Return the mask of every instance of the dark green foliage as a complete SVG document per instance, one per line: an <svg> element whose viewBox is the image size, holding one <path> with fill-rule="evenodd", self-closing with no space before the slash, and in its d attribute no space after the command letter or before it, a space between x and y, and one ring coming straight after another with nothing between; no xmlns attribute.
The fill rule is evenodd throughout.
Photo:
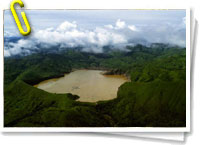
<svg viewBox="0 0 200 145"><path fill-rule="evenodd" d="M59 77L63 75L63 73L66 73L71 72L71 67L68 59L64 56L60 57L60 55L56 54L44 54L36 55L38 54L33 54L33 55L22 58L6 58L5 61L5 68L4 72L5 78L5 84L7 84L11 82L17 78L17 76L19 80L22 80L30 84L34 84L46 79L54 77Z"/></svg>
<svg viewBox="0 0 200 145"><path fill-rule="evenodd" d="M70 93L67 93L68 98L72 99L73 100L74 100L81 98L77 95L74 95Z"/></svg>
<svg viewBox="0 0 200 145"><path fill-rule="evenodd" d="M111 101L107 102L100 102L98 108L105 113L109 114L113 119L117 123L116 126L124 126L122 127L131 126L151 127L157 126L155 127L163 126L167 127L174 126L184 127L185 125L186 102L185 97L185 83L183 82L171 82L155 81L150 83L139 83L129 82L122 85L119 89L117 98Z"/></svg>
<svg viewBox="0 0 200 145"><path fill-rule="evenodd" d="M4 94L6 96L4 104L5 104L4 108L5 108L4 112L5 116L4 125L7 126L11 126L26 127L30 126L37 127L43 126L48 127L54 127L75 126L73 127L82 126L109 126L109 124L104 118L101 114L96 111L95 104L91 103L83 103L72 100L78 97L74 97L70 94L54 94L48 93L44 91L33 87L21 81L15 81L7 88Z"/></svg>
<svg viewBox="0 0 200 145"><path fill-rule="evenodd" d="M164 45L154 44L154 47L148 47L140 45L133 47L127 45L128 52L116 51L108 51L102 54L86 53L73 50L69 50L65 52L54 54L47 54L43 53L29 55L31 56L5 58L4 71L5 78L4 81L4 125L7 127L11 126L22 127L26 127L30 126L35 127L72 127L97 126L99 127L108 126L155 127L184 127L186 123L186 53L185 49L175 48L169 48ZM83 69L81 68L94 69L103 69L108 70L107 74L123 74L130 78L131 81L123 84L118 90L118 94L117 98L109 101L102 101L95 103L80 102L76 101L80 96L69 94L57 94L49 93L31 86L45 79L63 76L65 72L68 73L75 69Z"/></svg>

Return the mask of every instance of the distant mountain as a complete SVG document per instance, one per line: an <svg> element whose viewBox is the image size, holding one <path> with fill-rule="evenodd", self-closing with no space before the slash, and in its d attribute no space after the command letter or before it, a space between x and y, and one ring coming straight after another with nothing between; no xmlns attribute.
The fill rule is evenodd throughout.
<svg viewBox="0 0 200 145"><path fill-rule="evenodd" d="M4 59L4 123L5 127L104 127L186 127L186 49L173 48L163 44L155 44L150 47L138 44L138 45L125 47L128 51L113 50L111 46L104 47L106 53L102 53L82 52L80 47L66 51L58 51L63 53L50 53L42 52L22 57L8 57ZM66 73L69 73L75 69L102 69L107 70L107 74L122 74L128 77L130 81L123 84L118 88L117 96L114 100L101 101L94 103L74 101L75 96L68 94L58 94L46 92L32 86L41 81L62 76Z"/></svg>
<svg viewBox="0 0 200 145"><path fill-rule="evenodd" d="M58 44L52 45L36 42L34 43L36 43L33 48L30 48L30 46L25 46L18 48L19 53L13 55L11 51L11 54L12 58L14 55L15 57L20 56L26 56L35 53L41 53L46 54L53 53L57 54L62 53L67 51L72 50L80 52L93 53L98 53L92 50L96 50L94 49L86 49L84 48L88 48L84 46L70 47L63 46L62 44ZM149 43L144 40L132 40L127 44L123 44L115 46L113 45L106 45L102 47L102 52L100 53L111 53L114 51L122 51L127 52L131 51L132 53L138 51L147 51L145 52L151 51L153 51L149 49L161 49L163 50L171 48L182 48L176 45L161 43ZM16 45L19 40L25 40L24 38L20 37L5 37L4 40L4 50L9 51L9 49L14 49L14 43L16 43ZM93 46L88 46L88 47L92 47ZM87 50L89 51L84 51Z"/></svg>

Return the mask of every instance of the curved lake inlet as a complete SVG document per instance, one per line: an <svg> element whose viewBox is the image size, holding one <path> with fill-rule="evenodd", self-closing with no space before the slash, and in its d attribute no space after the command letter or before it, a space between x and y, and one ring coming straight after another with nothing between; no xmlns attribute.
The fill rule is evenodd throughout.
<svg viewBox="0 0 200 145"><path fill-rule="evenodd" d="M65 75L63 76L65 77L56 78L43 81L36 85L34 86L36 87L51 93L71 93L80 96L79 101L90 102L96 102L102 100L109 100L117 97L117 93L119 86L128 81L128 80L125 76L119 75L103 75L104 71L96 70L77 70Z"/></svg>

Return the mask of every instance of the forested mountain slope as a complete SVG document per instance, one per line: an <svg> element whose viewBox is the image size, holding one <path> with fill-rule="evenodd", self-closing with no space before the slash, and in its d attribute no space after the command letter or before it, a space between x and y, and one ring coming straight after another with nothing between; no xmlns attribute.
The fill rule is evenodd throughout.
<svg viewBox="0 0 200 145"><path fill-rule="evenodd" d="M4 67L4 126L36 126L40 127L45 126L58 126L62 127L75 126L125 126L140 127L144 126L149 127L184 127L186 124L186 48L167 47L161 44L154 47L147 47L142 45L132 46L127 46L128 51L112 51L110 50L105 53L88 53L75 50L69 50L58 53L38 53L27 56L18 56L5 58ZM107 70L107 74L123 74L130 78L131 81L123 84L119 87L117 98L109 101L102 101L95 103L79 102L75 100L79 97L71 94L58 94L48 93L32 86L32 85L49 78L58 77L70 72L75 69L102 69Z"/></svg>

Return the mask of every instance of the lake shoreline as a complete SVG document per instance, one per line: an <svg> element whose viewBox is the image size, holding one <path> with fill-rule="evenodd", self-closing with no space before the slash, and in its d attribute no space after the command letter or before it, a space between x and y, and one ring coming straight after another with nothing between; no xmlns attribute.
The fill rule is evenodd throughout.
<svg viewBox="0 0 200 145"><path fill-rule="evenodd" d="M77 70L75 69L70 73L64 74L64 77L61 77L57 79L54 78L43 81L33 86L35 87L48 92L51 93L61 94L70 93L74 95L78 95L80 98L76 100L78 101L85 102L93 102L104 101L113 99L118 97L117 96L118 88L124 83L129 81L124 75L116 74L117 75L112 75L107 72L103 70L80 69Z"/></svg>
<svg viewBox="0 0 200 145"><path fill-rule="evenodd" d="M68 72L65 72L55 75L47 77L46 77L36 80L25 81L27 84L28 82L28 84L33 86L38 84L43 81L51 79L55 79L63 77L67 74L69 74L75 71L80 70L95 70L104 71L106 72L101 75L121 75L127 78L128 81L131 81L130 76L129 74L128 76L128 74L124 72L120 74L115 70L120 70L118 69L109 69L97 67L91 67L89 68L80 68L78 69L74 68L70 70L72 71Z"/></svg>

